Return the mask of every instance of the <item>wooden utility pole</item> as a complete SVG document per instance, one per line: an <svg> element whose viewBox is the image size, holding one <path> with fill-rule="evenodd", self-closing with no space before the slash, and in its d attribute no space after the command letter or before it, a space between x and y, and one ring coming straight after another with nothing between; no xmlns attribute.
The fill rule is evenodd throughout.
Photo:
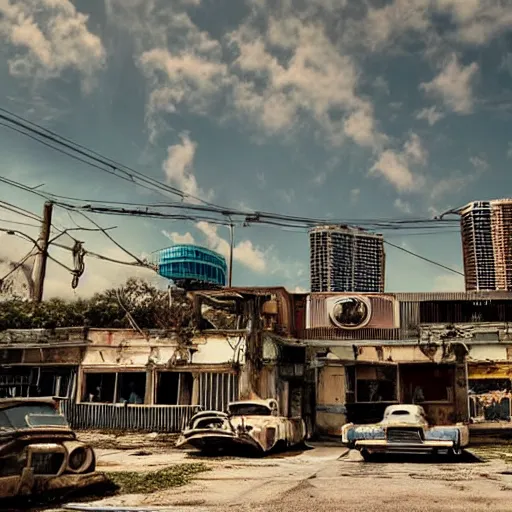
<svg viewBox="0 0 512 512"><path fill-rule="evenodd" d="M232 271L233 261L234 239L234 228L233 224L230 224L229 229L230 227L230 248L229 257L228 278L228 287L231 288L232 286Z"/></svg>
<svg viewBox="0 0 512 512"><path fill-rule="evenodd" d="M53 206L53 202L48 202L44 203L43 218L40 234L38 241L38 254L36 258L34 269L34 301L39 304L43 298L44 284L48 254L48 249L51 226Z"/></svg>

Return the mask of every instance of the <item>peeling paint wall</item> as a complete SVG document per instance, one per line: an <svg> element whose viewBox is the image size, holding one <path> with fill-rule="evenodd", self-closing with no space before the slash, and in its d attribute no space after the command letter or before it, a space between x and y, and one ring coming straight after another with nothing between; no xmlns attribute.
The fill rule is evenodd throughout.
<svg viewBox="0 0 512 512"><path fill-rule="evenodd" d="M316 402L316 426L319 432L332 435L341 435L341 426L346 423L346 381L345 368L341 365L334 365L330 366L326 365L318 370L318 382Z"/></svg>

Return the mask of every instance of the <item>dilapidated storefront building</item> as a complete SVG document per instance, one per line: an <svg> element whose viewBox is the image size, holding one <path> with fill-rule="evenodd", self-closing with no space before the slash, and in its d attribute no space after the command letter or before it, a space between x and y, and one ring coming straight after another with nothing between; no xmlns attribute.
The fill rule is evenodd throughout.
<svg viewBox="0 0 512 512"><path fill-rule="evenodd" d="M226 410L229 402L254 396L278 399L283 414L298 416L305 415L303 385L306 348L290 340L293 317L289 296L283 288L272 289L244 289L196 292L192 293L193 309L192 328L189 336L183 337L179 331L143 331L135 329L104 329L84 328L37 330L9 330L0 334L0 393L4 396L57 396L63 399L62 407L74 428L126 429L158 431L180 431L193 413L201 409Z"/></svg>
<svg viewBox="0 0 512 512"><path fill-rule="evenodd" d="M512 318L512 294L497 292L473 292L469 293L329 294L303 295L301 311L305 311L304 329L296 335L308 345L310 364L316 371L316 426L318 431L337 435L345 422L379 422L386 406L396 403L417 403L423 406L431 423L442 424L469 421L473 428L490 428L489 423L501 422L511 429L510 408L510 378L512 374L512 339L509 334L508 319Z"/></svg>

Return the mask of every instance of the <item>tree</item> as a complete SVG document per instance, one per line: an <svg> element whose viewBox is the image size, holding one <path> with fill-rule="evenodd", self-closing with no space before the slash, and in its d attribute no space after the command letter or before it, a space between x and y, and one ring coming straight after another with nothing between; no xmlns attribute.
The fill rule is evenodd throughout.
<svg viewBox="0 0 512 512"><path fill-rule="evenodd" d="M88 326L99 328L133 328L144 332L150 329L157 329L174 332L182 344L188 344L193 334L193 306L191 301L183 291L173 292L171 303L167 291L159 289L145 281L131 278L120 288L109 289L86 300L66 301L59 299L52 299L36 304L15 298L0 303L0 330L13 329L47 328Z"/></svg>

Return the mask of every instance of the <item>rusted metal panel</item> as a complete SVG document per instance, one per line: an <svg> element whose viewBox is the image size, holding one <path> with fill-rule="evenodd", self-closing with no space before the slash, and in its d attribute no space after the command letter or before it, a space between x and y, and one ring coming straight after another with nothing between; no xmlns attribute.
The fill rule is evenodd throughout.
<svg viewBox="0 0 512 512"><path fill-rule="evenodd" d="M118 405L110 404L81 404L66 401L61 403L61 409L73 429L125 430L130 431L163 432L174 433L183 430L194 414L201 410L201 406L187 406L183 405L171 406Z"/></svg>
<svg viewBox="0 0 512 512"><path fill-rule="evenodd" d="M336 328L321 327L321 328L306 329L301 333L299 333L299 337L305 340L385 340L390 341L395 340L399 341L406 336L406 333L401 333L400 329L362 329L349 331Z"/></svg>
<svg viewBox="0 0 512 512"><path fill-rule="evenodd" d="M466 292L462 291L460 292L402 292L393 294L399 301L404 302L444 301L468 301L491 300L512 300L512 292L498 291L470 291Z"/></svg>

